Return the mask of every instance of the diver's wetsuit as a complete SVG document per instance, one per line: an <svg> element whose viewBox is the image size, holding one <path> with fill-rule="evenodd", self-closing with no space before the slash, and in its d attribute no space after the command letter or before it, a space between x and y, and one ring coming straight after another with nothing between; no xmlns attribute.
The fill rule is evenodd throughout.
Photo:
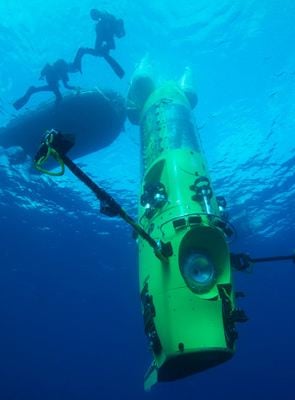
<svg viewBox="0 0 295 400"><path fill-rule="evenodd" d="M71 65L60 59L53 64L52 65L48 64L45 65L41 72L40 79L46 79L47 85L42 86L38 87L32 86L28 89L24 96L23 96L12 104L17 110L23 107L29 100L32 95L39 92L43 92L50 91L54 93L56 98L56 105L62 100L62 96L59 87L59 81L62 81L65 88L73 90L76 88L68 84L69 79L68 72L73 72L73 69Z"/></svg>
<svg viewBox="0 0 295 400"><path fill-rule="evenodd" d="M96 28L96 39L94 48L79 48L76 54L73 64L78 71L82 72L82 59L84 55L88 54L94 56L99 56L104 58L109 64L117 75L121 78L123 77L125 73L119 64L109 55L109 51L115 49L115 43L114 36L119 38L125 36L125 33L123 21L121 19L117 19L112 15L108 13L103 13L96 10L96 16L91 18L97 21Z"/></svg>

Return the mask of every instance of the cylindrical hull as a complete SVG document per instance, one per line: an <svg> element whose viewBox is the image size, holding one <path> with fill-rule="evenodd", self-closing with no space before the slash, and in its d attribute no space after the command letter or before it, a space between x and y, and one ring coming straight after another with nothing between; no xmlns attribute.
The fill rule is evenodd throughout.
<svg viewBox="0 0 295 400"><path fill-rule="evenodd" d="M151 369L147 373L145 384L147 389L157 381L165 381L174 380L219 364L229 359L233 354L236 335L232 313L235 308L229 251L226 238L225 225L221 217L217 200L213 190L198 138L189 100L177 84L167 83L150 94L141 110L140 119L143 180L140 197L139 222L155 241L171 244L172 254L165 260L158 258L149 244L140 238L138 239L139 255L139 279L145 330L154 359Z"/></svg>

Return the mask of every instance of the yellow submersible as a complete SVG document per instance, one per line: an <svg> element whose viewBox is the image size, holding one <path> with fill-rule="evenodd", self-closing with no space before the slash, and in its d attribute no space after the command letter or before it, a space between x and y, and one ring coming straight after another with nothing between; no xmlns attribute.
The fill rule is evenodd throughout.
<svg viewBox="0 0 295 400"><path fill-rule="evenodd" d="M190 83L190 70L187 69L181 82L167 82L157 87L150 76L141 71L135 73L128 93L128 114L131 122L140 126L141 140L142 172L143 172L139 206L139 224L156 242L169 244L171 251L168 257L157 257L151 246L140 237L138 238L139 260L139 281L145 332L153 355L153 362L145 377L145 388L148 389L158 381L168 381L175 380L220 364L231 358L234 354L237 335L235 324L239 319L239 311L235 307L229 248L226 240L233 232L224 217L223 204L215 195L199 140L192 111L197 102L197 97Z"/></svg>

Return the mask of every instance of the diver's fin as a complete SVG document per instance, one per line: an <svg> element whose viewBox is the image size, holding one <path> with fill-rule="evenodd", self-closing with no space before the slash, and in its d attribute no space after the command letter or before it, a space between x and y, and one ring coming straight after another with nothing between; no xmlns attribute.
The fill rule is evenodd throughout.
<svg viewBox="0 0 295 400"><path fill-rule="evenodd" d="M27 91L24 96L23 96L14 102L13 105L16 110L18 110L24 106L29 100L32 94L39 90L38 89L37 87L31 86Z"/></svg>
<svg viewBox="0 0 295 400"><path fill-rule="evenodd" d="M29 96L28 95L24 95L13 103L13 107L17 110L21 109L28 101L29 100Z"/></svg>
<svg viewBox="0 0 295 400"><path fill-rule="evenodd" d="M144 379L144 390L146 391L150 391L153 386L158 382L158 370L154 362L153 362L146 373Z"/></svg>
<svg viewBox="0 0 295 400"><path fill-rule="evenodd" d="M115 59L108 54L103 55L104 58L108 63L119 78L121 79L124 77L125 73L121 66L118 63Z"/></svg>

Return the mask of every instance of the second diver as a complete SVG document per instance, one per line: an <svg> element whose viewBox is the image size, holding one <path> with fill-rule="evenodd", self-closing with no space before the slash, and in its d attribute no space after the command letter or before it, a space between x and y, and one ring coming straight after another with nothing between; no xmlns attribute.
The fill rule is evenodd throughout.
<svg viewBox="0 0 295 400"><path fill-rule="evenodd" d="M78 49L73 64L74 68L82 72L82 57L87 54L98 57L103 57L108 63L119 78L123 78L125 72L115 59L108 53L116 48L114 37L121 38L125 35L124 23L122 19L118 19L110 13L100 11L96 9L90 9L90 17L96 22L96 39L94 48L86 48L82 47Z"/></svg>
<svg viewBox="0 0 295 400"><path fill-rule="evenodd" d="M45 79L47 83L46 85L36 87L34 86L29 87L29 88L24 95L13 103L14 108L18 110L24 106L29 100L32 95L39 92L43 92L50 91L54 93L56 98L56 105L58 105L62 99L62 96L59 87L59 81L63 81L62 82L65 88L72 90L77 90L76 86L72 86L68 84L69 78L68 73L75 72L72 64L67 62L62 59L58 59L55 63L51 64L46 64L43 68L40 75L39 79L43 80Z"/></svg>

